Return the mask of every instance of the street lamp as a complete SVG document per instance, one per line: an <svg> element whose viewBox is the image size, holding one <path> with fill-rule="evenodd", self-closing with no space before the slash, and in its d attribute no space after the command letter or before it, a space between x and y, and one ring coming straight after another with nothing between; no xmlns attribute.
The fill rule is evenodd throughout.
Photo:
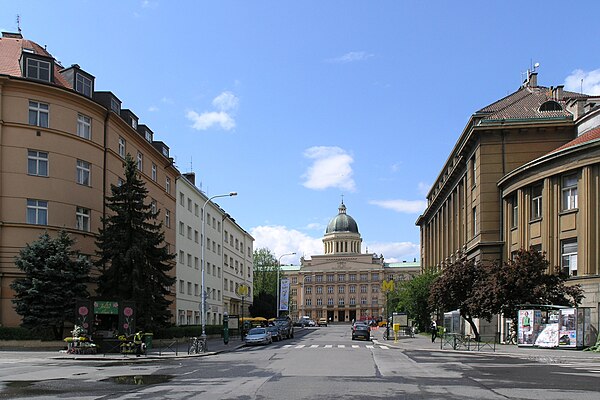
<svg viewBox="0 0 600 400"><path fill-rule="evenodd" d="M293 252L291 253L287 253L280 256L278 260L277 277L277 292L276 313L276 317L279 317L280 305L279 306L280 296L280 276L281 258L285 256L294 255L297 253Z"/></svg>
<svg viewBox="0 0 600 400"><path fill-rule="evenodd" d="M206 342L206 333L205 329L206 325L206 306L205 273L205 264L204 249L206 245L205 229L206 217L206 207L209 202L213 199L221 197L226 197L237 196L237 192L231 192L227 194L217 195L213 196L207 199L202 208L201 244L201 313L201 318L202 332L201 337L205 344ZM206 349L206 345L202 348Z"/></svg>

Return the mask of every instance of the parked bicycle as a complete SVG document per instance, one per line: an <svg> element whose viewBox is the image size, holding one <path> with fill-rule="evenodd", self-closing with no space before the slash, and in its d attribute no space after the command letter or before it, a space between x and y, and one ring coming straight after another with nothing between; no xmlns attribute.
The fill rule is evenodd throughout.
<svg viewBox="0 0 600 400"><path fill-rule="evenodd" d="M205 338L197 337L191 337L189 343L188 350L188 354L200 354L205 352L209 350L208 349L207 343Z"/></svg>

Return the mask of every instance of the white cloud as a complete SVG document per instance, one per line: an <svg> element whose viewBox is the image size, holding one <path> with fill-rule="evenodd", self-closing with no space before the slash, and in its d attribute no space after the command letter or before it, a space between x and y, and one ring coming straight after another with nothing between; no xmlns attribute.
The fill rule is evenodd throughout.
<svg viewBox="0 0 600 400"><path fill-rule="evenodd" d="M193 122L192 128L198 130L206 130L215 125L219 125L222 129L227 130L232 130L235 126L235 122L229 114L225 112L206 112L199 114L194 111L188 111L186 116L189 120Z"/></svg>
<svg viewBox="0 0 600 400"><path fill-rule="evenodd" d="M396 262L407 261L412 262L415 258L419 260L420 245L410 242L391 242L389 243L371 243L366 246L368 253L383 254L385 262Z"/></svg>
<svg viewBox="0 0 600 400"><path fill-rule="evenodd" d="M578 69L573 71L570 75L565 78L564 86L566 90L576 92L578 93L582 91L583 93L593 95L600 95L600 69L589 71L585 71Z"/></svg>
<svg viewBox="0 0 600 400"><path fill-rule="evenodd" d="M315 146L307 149L304 153L304 157L314 160L313 164L309 167L305 174L302 176L305 180L303 184L306 188L320 190L332 187L350 191L355 191L355 183L352 176L353 172L351 165L354 160L346 151L338 147Z"/></svg>
<svg viewBox="0 0 600 400"><path fill-rule="evenodd" d="M162 103L168 104L172 104L174 103L173 99L166 97L162 97L161 100Z"/></svg>
<svg viewBox="0 0 600 400"><path fill-rule="evenodd" d="M329 60L330 62L337 63L347 63L361 61L365 60L374 56L372 54L362 51L353 52L349 52L339 57L333 58Z"/></svg>
<svg viewBox="0 0 600 400"><path fill-rule="evenodd" d="M326 227L327 226L320 223L309 223L305 228L305 229L310 230L322 230L324 231Z"/></svg>
<svg viewBox="0 0 600 400"><path fill-rule="evenodd" d="M284 254L295 252L296 256L287 256L281 259L283 264L299 264L300 257L304 256L308 258L313 254L323 254L323 244L321 238L314 238L296 230L290 229L284 226L259 226L251 229L250 233L254 238L254 249L268 248L277 258Z"/></svg>
<svg viewBox="0 0 600 400"><path fill-rule="evenodd" d="M158 5L158 1L154 1L144 0L141 3L141 7L144 8L149 8L153 9L157 7Z"/></svg>
<svg viewBox="0 0 600 400"><path fill-rule="evenodd" d="M225 111L236 110L238 106L239 100L233 93L229 92L223 92L214 99L213 99L212 103L214 107L221 111Z"/></svg>
<svg viewBox="0 0 600 400"><path fill-rule="evenodd" d="M236 124L232 114L234 113L238 106L239 100L232 92L223 92L213 99L212 104L219 111L206 111L200 114L195 111L191 110L186 113L186 117L193 122L192 128L198 130L206 130L216 125L227 131L235 128Z"/></svg>
<svg viewBox="0 0 600 400"><path fill-rule="evenodd" d="M390 209L402 213L406 213L411 214L420 213L426 209L427 203L425 200L404 200L399 199L395 200L373 200L369 201L369 203L386 209Z"/></svg>
<svg viewBox="0 0 600 400"><path fill-rule="evenodd" d="M150 112L155 112L159 111L159 108L153 105L149 107L148 110Z"/></svg>

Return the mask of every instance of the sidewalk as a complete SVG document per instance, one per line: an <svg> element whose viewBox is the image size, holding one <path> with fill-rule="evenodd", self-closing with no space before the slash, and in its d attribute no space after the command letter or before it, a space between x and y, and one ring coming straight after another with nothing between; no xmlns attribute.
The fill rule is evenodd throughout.
<svg viewBox="0 0 600 400"><path fill-rule="evenodd" d="M116 361L139 362L163 359L172 359L184 357L202 357L235 350L243 346L244 344L239 337L230 338L228 345L224 344L222 338L218 337L210 337L207 339L208 349L206 353L188 355L188 343L183 341L178 342L175 340L155 340L151 349L147 351L147 355L122 354L118 353L82 354L68 354L64 351L54 350L17 349L13 348L6 350L0 349L0 357L4 359L20 360L38 358L65 360L100 361Z"/></svg>
<svg viewBox="0 0 600 400"><path fill-rule="evenodd" d="M562 359L593 360L600 361L600 353L579 350L575 349L553 348L525 347L514 345L496 344L494 349L489 347L485 347L480 350L468 350L464 349L454 350L447 344L442 348L442 338L437 338L432 344L430 335L418 334L413 338L405 337L400 338L396 341L383 339L383 333L386 329L380 328L372 333L374 343L403 350L418 350L479 353L490 353L524 358L557 360Z"/></svg>

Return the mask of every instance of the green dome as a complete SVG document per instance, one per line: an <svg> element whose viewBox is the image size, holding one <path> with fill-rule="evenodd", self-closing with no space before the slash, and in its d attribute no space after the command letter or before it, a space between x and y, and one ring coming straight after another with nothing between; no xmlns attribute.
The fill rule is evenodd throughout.
<svg viewBox="0 0 600 400"><path fill-rule="evenodd" d="M350 216L346 214L346 208L342 201L342 203L339 208L339 212L337 216L332 219L329 223L326 230L326 234L332 233L341 232L359 233L357 224L355 220Z"/></svg>

